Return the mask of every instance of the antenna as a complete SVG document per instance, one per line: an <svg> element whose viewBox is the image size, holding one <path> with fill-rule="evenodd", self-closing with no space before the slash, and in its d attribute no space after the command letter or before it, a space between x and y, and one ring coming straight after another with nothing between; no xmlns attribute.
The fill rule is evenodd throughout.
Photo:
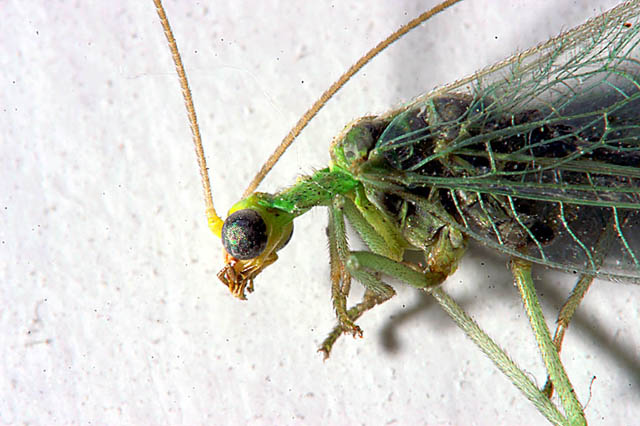
<svg viewBox="0 0 640 426"><path fill-rule="evenodd" d="M378 54L407 33L436 14L441 12L463 0L446 0L420 15L402 26L373 48L363 56L354 64L332 84L299 120L282 141L263 165L244 192L242 198L245 198L255 191L258 186L288 148L309 122L324 106L350 79L354 75L368 63Z"/></svg>
<svg viewBox="0 0 640 426"><path fill-rule="evenodd" d="M223 221L218 215L214 207L213 202L208 171L195 110L192 99L192 95L178 48L161 0L153 0L166 37L168 42L179 79L193 137L193 140L200 172L205 201L208 224L213 233L220 237Z"/></svg>

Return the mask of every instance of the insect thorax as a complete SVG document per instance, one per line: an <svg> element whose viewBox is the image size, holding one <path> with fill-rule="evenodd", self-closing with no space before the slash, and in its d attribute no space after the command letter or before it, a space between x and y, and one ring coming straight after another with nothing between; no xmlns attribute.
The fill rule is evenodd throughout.
<svg viewBox="0 0 640 426"><path fill-rule="evenodd" d="M491 98L452 93L434 97L413 104L397 113L381 117L365 117L349 125L332 145L332 161L350 172L364 187L368 199L393 220L404 236L415 248L426 249L440 229L448 224L457 227L469 236L512 253L529 252L535 258L553 258L555 247L571 247L563 240L580 238L587 246L595 246L611 218L611 212L604 208L557 203L553 199L545 201L528 198L522 190L509 196L510 185L556 185L560 182L576 186L591 184L594 178L604 185L624 186L615 176L565 172L561 176L556 169L545 165L575 160L631 166L639 164L640 157L607 149L585 150L604 137L604 124L596 120L587 129L582 123L569 119L548 119L554 113L542 107L509 111L502 109ZM617 140L630 140L627 136Z"/></svg>

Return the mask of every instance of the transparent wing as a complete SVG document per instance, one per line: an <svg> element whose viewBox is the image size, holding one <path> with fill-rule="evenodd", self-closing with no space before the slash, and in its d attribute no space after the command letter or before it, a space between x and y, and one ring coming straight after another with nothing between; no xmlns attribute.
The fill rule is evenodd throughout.
<svg viewBox="0 0 640 426"><path fill-rule="evenodd" d="M555 268L598 275L607 279L640 282L640 38L639 1L624 4L593 20L544 44L457 83L420 98L394 115L378 141L371 157L384 156L393 173L374 168L364 173L364 180L392 185L407 198L419 196L433 200L448 213L445 218L471 236L492 247Z"/></svg>

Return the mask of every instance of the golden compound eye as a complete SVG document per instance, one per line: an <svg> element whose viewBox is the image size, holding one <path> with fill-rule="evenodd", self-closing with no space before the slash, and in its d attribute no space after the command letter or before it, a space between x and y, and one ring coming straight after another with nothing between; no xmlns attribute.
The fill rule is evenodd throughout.
<svg viewBox="0 0 640 426"><path fill-rule="evenodd" d="M267 244L268 237L266 224L263 219L255 210L249 209L244 209L235 212L228 217L225 221L221 233L223 245L228 253L235 258L241 260L248 260L258 257L264 250Z"/></svg>

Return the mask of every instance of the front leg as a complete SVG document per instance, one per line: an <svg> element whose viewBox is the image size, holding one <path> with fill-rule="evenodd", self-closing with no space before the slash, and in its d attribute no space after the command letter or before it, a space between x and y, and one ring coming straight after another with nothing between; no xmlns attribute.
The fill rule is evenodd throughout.
<svg viewBox="0 0 640 426"><path fill-rule="evenodd" d="M383 233L396 244L389 244L383 236L369 221L375 220L378 228L391 225L381 219L382 214L373 210L373 206L362 198L359 203L367 207L369 220L360 211L352 199L344 196L339 195L334 197L329 205L329 223L327 229L329 242L330 264L330 271L333 305L338 321L338 325L331 334L338 336L343 333L350 333L355 336L362 337L362 331L354 322L363 312L387 300L395 294L394 289L378 280L375 283L369 280L373 294L366 296L359 304L347 311L346 301L350 291L352 272L347 266L350 256L345 227L345 216L364 241L373 252L392 259L401 259L403 250L400 246L398 231L391 229ZM331 346L337 337L331 339L327 339L320 349L328 356ZM391 238L390 235L398 238Z"/></svg>
<svg viewBox="0 0 640 426"><path fill-rule="evenodd" d="M352 322L357 320L363 313L377 305L389 300L396 292L391 289L393 292L391 296L386 297L379 295L368 289L366 289L362 301L349 309L346 314ZM340 336L351 331L339 322L339 324L335 326L319 347L318 351L323 353L325 361L329 357L332 347ZM361 329L356 326L359 330Z"/></svg>
<svg viewBox="0 0 640 426"><path fill-rule="evenodd" d="M363 313L377 305L391 298L395 292L390 286L380 281L377 276L359 271L355 268L349 266L351 255L348 245L345 227L345 215L371 250L390 257L399 258L400 254L390 250L384 239L364 217L358 210L352 200L343 196L335 196L329 207L329 223L327 229L327 233L329 241L330 269L332 299L338 322L336 326L320 346L319 351L324 353L325 360L329 355L335 341L343 334L348 333L362 338L362 330L354 323ZM350 291L352 276L363 283L366 288L365 294L361 302L347 310L346 302Z"/></svg>
<svg viewBox="0 0 640 426"><path fill-rule="evenodd" d="M331 293L333 305L339 324L334 330L332 334L339 330L338 336L343 333L350 333L356 336L362 336L362 331L354 322L356 318L348 313L346 306L346 302L350 291L351 283L351 277L345 266L349 251L345 228L345 224L343 211L344 205L344 197L338 196L333 199L329 209L329 221L327 229L327 233L329 245L330 265ZM328 357L330 347L325 353L325 358ZM325 346L324 343L320 350ZM337 340L336 336L333 341Z"/></svg>
<svg viewBox="0 0 640 426"><path fill-rule="evenodd" d="M464 252L466 245L466 241L459 232L454 229L443 227L437 235L429 253L427 253L427 266L423 267L394 260L391 253L353 252L345 253L347 249L346 236L344 232L344 211L370 248L380 250L377 245L368 243L378 239L375 231L355 209L350 209L350 200L336 199L329 208L330 216L328 231L331 261L332 294L338 320L338 324L323 342L319 350L328 357L333 345L341 334L350 332L355 335L361 335L361 330L354 322L366 311L388 300L395 295L394 289L380 279L380 274L384 274L405 282L417 288L428 289L440 284L456 269L458 261ZM346 298L349 293L344 291L344 281L349 281L352 277L363 284L366 290L363 300L352 308L346 310Z"/></svg>

